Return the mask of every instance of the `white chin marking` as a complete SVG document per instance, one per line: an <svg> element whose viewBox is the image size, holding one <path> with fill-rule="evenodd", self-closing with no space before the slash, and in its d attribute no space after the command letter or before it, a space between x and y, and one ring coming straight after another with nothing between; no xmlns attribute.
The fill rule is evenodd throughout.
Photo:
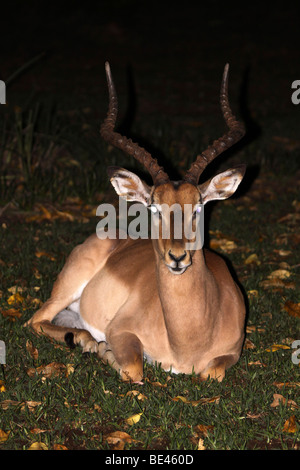
<svg viewBox="0 0 300 470"><path fill-rule="evenodd" d="M169 270L172 274L179 275L183 274L186 271L187 267L179 268L173 268L169 266L167 266Z"/></svg>

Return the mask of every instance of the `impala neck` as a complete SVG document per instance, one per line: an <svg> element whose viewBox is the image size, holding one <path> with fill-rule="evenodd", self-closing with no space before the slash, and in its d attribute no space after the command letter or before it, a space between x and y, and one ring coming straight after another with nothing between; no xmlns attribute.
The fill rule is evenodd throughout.
<svg viewBox="0 0 300 470"><path fill-rule="evenodd" d="M164 315L166 327L168 334L170 346L179 356L189 351L194 338L199 341L199 336L213 319L206 308L208 297L210 297L210 287L214 281L210 272L205 263L204 255L202 250L197 250L194 254L191 266L181 275L175 275L170 272L161 259L157 261L157 272L158 290Z"/></svg>

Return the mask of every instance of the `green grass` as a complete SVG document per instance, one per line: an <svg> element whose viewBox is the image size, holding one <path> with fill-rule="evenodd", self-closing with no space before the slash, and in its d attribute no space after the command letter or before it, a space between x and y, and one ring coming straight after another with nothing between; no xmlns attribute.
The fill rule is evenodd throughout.
<svg viewBox="0 0 300 470"><path fill-rule="evenodd" d="M110 150L100 141L97 120L92 111L79 111L71 116L48 105L7 114L2 123L3 135L1 153L2 169L0 190L2 205L12 203L3 214L0 225L0 255L1 287L0 310L0 338L6 342L7 362L0 372L5 388L0 394L0 401L11 400L18 403L4 408L0 405L0 429L10 435L0 445L0 449L28 449L33 442L40 441L50 449L60 444L69 449L109 449L115 446L105 436L115 431L123 431L131 435L132 441L125 444L125 449L197 449L200 437L206 449L286 449L299 448L299 409L290 407L287 401L299 399L299 386L278 388L275 384L300 382L299 367L291 362L292 349L281 349L272 353L265 350L274 344L288 344L299 338L299 319L289 316L282 306L288 300L299 302L299 274L300 242L294 217L284 223L278 221L287 214L297 214L292 202L299 199L299 184L294 172L297 157L296 153L278 146L277 153L265 137L232 157L233 162L245 161L251 163L248 179L236 198L213 205L207 213L211 239L217 236L217 230L238 245L232 253L223 253L230 261L245 291L257 290L257 296L250 296L247 324L262 329L246 335L255 348L245 349L238 364L231 368L221 384L213 381L200 382L196 376L172 375L145 363L145 385L122 384L115 372L92 355L82 355L80 349L70 350L64 345L59 345L21 326L37 310L32 299L47 300L56 277L73 247L95 231L97 219L91 216L85 222L48 219L28 222L26 217L38 215L37 203L67 210L72 200L80 213L80 206L88 203L96 207L100 200L110 199L105 167L110 163L133 168L137 166L119 152ZM181 123L149 121L147 126L135 129L165 155L171 155L174 166L184 170L206 136L184 118ZM271 272L283 266L291 272L292 288L264 289L261 284ZM52 362L72 365L72 372L48 378L38 374L28 375L28 369L46 365ZM25 302L14 306L7 303L12 285L25 289ZM285 178L267 170L262 154L269 155L268 168L280 164L286 171ZM210 403L196 405L174 400L178 395L192 402L204 398L220 397ZM291 416L296 416L297 432L284 432L284 425ZM288 400L274 409L271 405L275 393L281 394ZM38 359L33 359L25 347L28 339L38 351ZM260 165L260 173L251 183L251 164ZM142 413L139 421L132 426L125 419L137 413ZM250 254L256 254L260 264L244 264ZM126 394L131 390L138 390L147 398L143 400ZM6 317L5 312L15 307L20 317ZM282 257L277 253L279 249L291 250L290 256ZM36 256L37 251L49 253L54 259ZM200 433L198 425L213 427L206 433ZM31 409L23 404L31 400L38 403ZM288 163L280 157L289 156Z"/></svg>

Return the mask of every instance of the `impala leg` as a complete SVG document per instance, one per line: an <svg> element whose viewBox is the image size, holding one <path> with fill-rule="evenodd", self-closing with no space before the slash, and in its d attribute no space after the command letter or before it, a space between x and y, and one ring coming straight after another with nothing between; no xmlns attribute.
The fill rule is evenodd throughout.
<svg viewBox="0 0 300 470"><path fill-rule="evenodd" d="M111 335L109 341L109 345L104 342L99 343L98 355L100 356L103 361L109 363L113 368L119 372L123 381L127 381L138 382L142 380L143 374L143 349L142 344L135 334L127 332Z"/></svg>
<svg viewBox="0 0 300 470"><path fill-rule="evenodd" d="M237 359L236 355L224 355L213 359L208 365L206 369L202 372L201 373L201 377L205 380L209 378L215 379L216 380L220 382L224 379L225 375L225 370L237 362L238 357Z"/></svg>
<svg viewBox="0 0 300 470"><path fill-rule="evenodd" d="M51 323L55 316L75 301L79 299L84 288L93 277L104 265L109 255L118 244L118 240L99 240L96 235L92 235L82 244L76 247L72 252L54 284L51 296L37 312L32 317L24 326L30 326L39 334L43 334L61 342L67 341L69 345L78 344L82 346L84 352L88 351L95 352L98 350L98 344L87 330L56 325Z"/></svg>

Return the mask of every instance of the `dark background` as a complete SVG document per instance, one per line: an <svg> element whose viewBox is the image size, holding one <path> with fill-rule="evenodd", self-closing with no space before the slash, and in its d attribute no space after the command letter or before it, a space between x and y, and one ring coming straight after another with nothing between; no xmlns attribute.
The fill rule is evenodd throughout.
<svg viewBox="0 0 300 470"><path fill-rule="evenodd" d="M291 103L291 83L300 77L299 7L296 2L191 2L169 2L125 0L89 2L65 1L42 2L30 0L26 2L7 2L1 5L1 49L0 78L5 81L20 67L42 52L43 56L8 84L7 91L7 104L18 104L30 99L43 99L50 96L62 107L93 106L95 122L100 122L106 114L107 93L104 69L105 59L110 61L120 101L120 118L129 119L127 129L128 133L133 122L151 122L151 118L170 117L174 126L179 125L179 133L183 122L206 129L211 138L216 138L223 127L218 100L219 87L224 64L230 62L230 97L233 109L245 122L248 131L244 146L261 139L263 152L270 150L266 142L272 142L272 152L286 144L286 139L298 139L300 106ZM255 154L261 152L256 145Z"/></svg>

